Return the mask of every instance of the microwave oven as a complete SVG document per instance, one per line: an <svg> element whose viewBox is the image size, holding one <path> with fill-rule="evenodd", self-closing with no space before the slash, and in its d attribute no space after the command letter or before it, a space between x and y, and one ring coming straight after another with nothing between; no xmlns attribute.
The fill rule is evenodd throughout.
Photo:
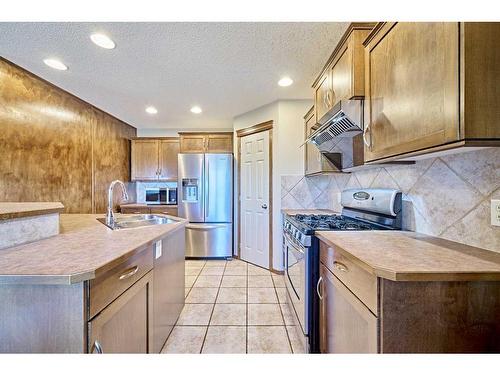
<svg viewBox="0 0 500 375"><path fill-rule="evenodd" d="M177 188L171 188L150 188L146 189L146 193L145 202L147 204L156 204L173 205L177 205Z"/></svg>

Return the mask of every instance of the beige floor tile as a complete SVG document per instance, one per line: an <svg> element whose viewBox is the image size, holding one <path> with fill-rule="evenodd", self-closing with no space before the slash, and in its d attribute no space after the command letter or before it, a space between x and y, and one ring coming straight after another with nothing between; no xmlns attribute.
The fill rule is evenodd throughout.
<svg viewBox="0 0 500 375"><path fill-rule="evenodd" d="M278 300L276 295L275 288L248 288L248 303L261 304L270 303L277 304Z"/></svg>
<svg viewBox="0 0 500 375"><path fill-rule="evenodd" d="M247 266L247 262L243 261L239 259L234 258L230 261L227 261L226 265L227 267L236 266Z"/></svg>
<svg viewBox="0 0 500 375"><path fill-rule="evenodd" d="M248 325L284 325L283 317L280 310L279 304L248 304Z"/></svg>
<svg viewBox="0 0 500 375"><path fill-rule="evenodd" d="M248 286L249 288L258 287L274 287L271 276L263 276L249 275L248 278Z"/></svg>
<svg viewBox="0 0 500 375"><path fill-rule="evenodd" d="M202 303L209 303L214 304L217 296L218 288L201 288L193 287L185 301L187 304Z"/></svg>
<svg viewBox="0 0 500 375"><path fill-rule="evenodd" d="M246 287L247 285L247 277L245 276L228 276L224 275L222 279L222 282L221 287Z"/></svg>
<svg viewBox="0 0 500 375"><path fill-rule="evenodd" d="M197 267L202 267L205 265L206 261L204 260L186 260L185 262L185 266L188 267L192 267L190 266Z"/></svg>
<svg viewBox="0 0 500 375"><path fill-rule="evenodd" d="M259 276L271 275L271 273L269 270L256 266L249 264L248 267L248 275L261 275Z"/></svg>
<svg viewBox="0 0 500 375"><path fill-rule="evenodd" d="M224 275L239 276L246 276L247 274L247 267L242 265L241 266L237 266L231 267L226 266L224 273Z"/></svg>
<svg viewBox="0 0 500 375"><path fill-rule="evenodd" d="M292 312L288 304L280 304L280 306L283 316L284 322L285 320L285 325L294 326L295 326L295 323L292 316Z"/></svg>
<svg viewBox="0 0 500 375"><path fill-rule="evenodd" d="M185 288L185 299L187 297L189 292L191 289L192 288Z"/></svg>
<svg viewBox="0 0 500 375"><path fill-rule="evenodd" d="M284 326L254 326L252 327L248 327L248 335L247 339L248 343L248 353L291 353L290 343Z"/></svg>
<svg viewBox="0 0 500 375"><path fill-rule="evenodd" d="M219 287L222 279L222 276L198 276L198 279L197 279L195 284L193 285L196 287Z"/></svg>
<svg viewBox="0 0 500 375"><path fill-rule="evenodd" d="M221 287L218 294L216 303L247 303L247 298L246 294L247 288L227 288Z"/></svg>
<svg viewBox="0 0 500 375"><path fill-rule="evenodd" d="M216 304L210 321L210 325L216 325L218 326L223 325L227 326L228 325L246 325L246 304Z"/></svg>
<svg viewBox="0 0 500 375"><path fill-rule="evenodd" d="M284 279L284 275L272 275L273 283L274 281L274 286L277 288L284 288L285 286Z"/></svg>
<svg viewBox="0 0 500 375"><path fill-rule="evenodd" d="M305 349L303 339L304 341L304 336L300 334L300 333L296 326L286 326L287 331L291 346L294 354L306 354Z"/></svg>
<svg viewBox="0 0 500 375"><path fill-rule="evenodd" d="M202 269L202 267L198 268L199 267L195 268L187 267L185 269L185 275L188 276L198 276L200 273Z"/></svg>
<svg viewBox="0 0 500 375"><path fill-rule="evenodd" d="M222 266L223 267L204 267L200 275L204 276L215 275L223 275L224 273L224 269L226 269Z"/></svg>
<svg viewBox="0 0 500 375"><path fill-rule="evenodd" d="M205 268L210 267L223 267L226 265L227 261L225 260L207 260L205 264Z"/></svg>
<svg viewBox="0 0 500 375"><path fill-rule="evenodd" d="M279 303L286 303L286 288L276 288L276 290L278 297Z"/></svg>
<svg viewBox="0 0 500 375"><path fill-rule="evenodd" d="M193 354L200 353L207 328L208 327L184 326L176 326L172 331L161 353L171 353L184 354L191 353Z"/></svg>
<svg viewBox="0 0 500 375"><path fill-rule="evenodd" d="M197 278L197 276L185 276L185 287L190 288L192 287L195 282Z"/></svg>
<svg viewBox="0 0 500 375"><path fill-rule="evenodd" d="M214 305L210 304L186 304L183 309L180 315L176 324L181 326L192 325L208 325L212 311Z"/></svg>
<svg viewBox="0 0 500 375"><path fill-rule="evenodd" d="M203 345L202 353L238 354L246 353L246 326L210 326L208 329L204 344Z"/></svg>

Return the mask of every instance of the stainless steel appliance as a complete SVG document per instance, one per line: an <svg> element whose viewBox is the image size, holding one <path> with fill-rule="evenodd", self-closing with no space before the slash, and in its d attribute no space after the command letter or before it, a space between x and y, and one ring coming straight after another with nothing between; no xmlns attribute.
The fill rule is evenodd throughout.
<svg viewBox="0 0 500 375"><path fill-rule="evenodd" d="M146 193L145 202L148 204L162 204L173 205L177 204L177 188L169 187L164 188L150 188L146 189Z"/></svg>
<svg viewBox="0 0 500 375"><path fill-rule="evenodd" d="M178 209L179 216L188 219L189 223L186 227L186 257L232 257L232 227L233 177L233 156L229 154L178 154L178 186L179 190Z"/></svg>
<svg viewBox="0 0 500 375"><path fill-rule="evenodd" d="M300 330L304 352L318 352L319 348L318 314L319 298L315 291L319 281L319 240L314 235L316 231L347 230L351 231L364 230L388 230L401 229L401 220L402 216L401 207L401 192L393 189L352 189L341 192L342 214L306 215L307 214L285 215L283 229L284 233L283 248L285 263L285 282L287 293L287 303L296 322L296 327Z"/></svg>

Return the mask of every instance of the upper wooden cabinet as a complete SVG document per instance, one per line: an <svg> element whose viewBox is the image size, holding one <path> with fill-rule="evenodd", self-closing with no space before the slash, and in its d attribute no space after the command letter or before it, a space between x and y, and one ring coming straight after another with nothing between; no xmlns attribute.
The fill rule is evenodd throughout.
<svg viewBox="0 0 500 375"><path fill-rule="evenodd" d="M180 153L233 153L233 132L204 133L180 132Z"/></svg>
<svg viewBox="0 0 500 375"><path fill-rule="evenodd" d="M360 99L364 98L364 51L363 42L375 25L375 23L352 23L345 33L330 57L325 66L316 80L313 84L315 104L315 121L320 122L321 118L336 104L341 100Z"/></svg>
<svg viewBox="0 0 500 375"><path fill-rule="evenodd" d="M177 156L179 152L179 138L162 138L156 139L146 138L144 139L136 139L132 140L131 151L131 180L145 181L168 180L177 181Z"/></svg>
<svg viewBox="0 0 500 375"><path fill-rule="evenodd" d="M498 69L500 65L500 23L379 23L365 41L365 111L364 122L365 162L376 162L400 159L410 159L414 156L465 146L487 146L500 145L500 90L500 75Z"/></svg>

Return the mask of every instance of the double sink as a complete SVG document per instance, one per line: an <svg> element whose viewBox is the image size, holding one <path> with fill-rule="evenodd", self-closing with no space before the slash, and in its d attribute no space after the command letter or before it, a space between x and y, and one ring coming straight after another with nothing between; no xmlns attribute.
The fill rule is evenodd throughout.
<svg viewBox="0 0 500 375"><path fill-rule="evenodd" d="M119 217L115 217L111 224L107 223L106 218L97 218L98 221L105 225L113 230L125 229L136 228L147 226L174 223L178 221L170 218L158 215L148 214L143 214L141 215L127 216Z"/></svg>

